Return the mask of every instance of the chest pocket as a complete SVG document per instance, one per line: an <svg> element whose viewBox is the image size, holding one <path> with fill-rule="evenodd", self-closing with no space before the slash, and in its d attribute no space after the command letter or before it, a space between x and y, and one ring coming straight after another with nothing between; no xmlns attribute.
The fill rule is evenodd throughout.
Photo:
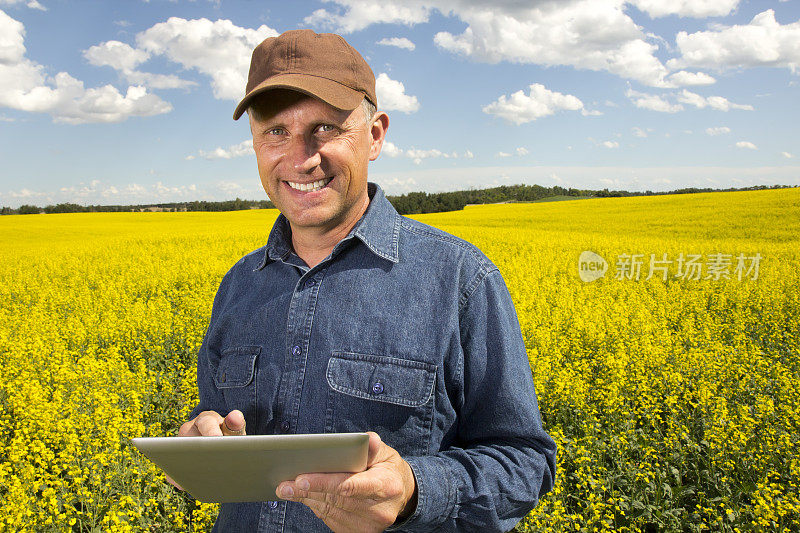
<svg viewBox="0 0 800 533"><path fill-rule="evenodd" d="M422 455L428 452L433 411L436 368L433 364L392 357L348 352L334 352L328 362L326 376L329 387L326 414L326 432L351 432L374 431L380 435L382 440L394 448L402 455Z"/></svg>
<svg viewBox="0 0 800 533"><path fill-rule="evenodd" d="M238 409L242 411L246 419L254 412L256 399L256 381L255 376L256 360L261 350L261 346L242 346L225 349L221 353L221 357L215 372L213 372L216 387L222 392L229 410Z"/></svg>

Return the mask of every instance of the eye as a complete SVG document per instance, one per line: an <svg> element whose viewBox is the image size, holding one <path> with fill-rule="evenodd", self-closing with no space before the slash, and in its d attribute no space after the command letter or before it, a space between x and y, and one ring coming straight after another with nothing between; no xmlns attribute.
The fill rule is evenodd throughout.
<svg viewBox="0 0 800 533"><path fill-rule="evenodd" d="M338 128L334 125L330 124L320 124L317 128L317 132L322 133L331 133L337 131Z"/></svg>
<svg viewBox="0 0 800 533"><path fill-rule="evenodd" d="M279 127L276 127L265 130L264 134L267 135L282 135L286 132L283 128Z"/></svg>

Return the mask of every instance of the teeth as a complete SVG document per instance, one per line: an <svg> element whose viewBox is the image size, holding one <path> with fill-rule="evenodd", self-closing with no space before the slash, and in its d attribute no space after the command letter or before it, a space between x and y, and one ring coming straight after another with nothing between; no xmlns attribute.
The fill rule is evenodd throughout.
<svg viewBox="0 0 800 533"><path fill-rule="evenodd" d="M290 187L294 188L294 189L306 192L307 191L314 191L319 190L329 183L332 178L327 178L314 182L306 184L290 182L287 181Z"/></svg>

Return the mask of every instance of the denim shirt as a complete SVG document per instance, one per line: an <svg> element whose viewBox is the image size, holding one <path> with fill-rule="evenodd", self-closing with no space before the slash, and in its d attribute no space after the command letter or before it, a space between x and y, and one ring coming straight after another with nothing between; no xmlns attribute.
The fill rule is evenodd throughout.
<svg viewBox="0 0 800 533"><path fill-rule="evenodd" d="M556 445L542 428L530 367L513 303L498 268L474 245L425 224L399 215L376 184L368 183L370 202L364 215L327 258L311 269L291 249L291 229L283 214L277 218L265 246L241 258L224 277L215 298L210 323L199 353L197 376L200 400L190 417L211 409L223 415L236 408L244 413L248 434L355 432L375 431L411 465L418 486L417 509L407 520L390 528L405 531L507 531L537 504L538 498L552 487L555 475ZM330 531L307 507L292 501L222 504L214 531Z"/></svg>

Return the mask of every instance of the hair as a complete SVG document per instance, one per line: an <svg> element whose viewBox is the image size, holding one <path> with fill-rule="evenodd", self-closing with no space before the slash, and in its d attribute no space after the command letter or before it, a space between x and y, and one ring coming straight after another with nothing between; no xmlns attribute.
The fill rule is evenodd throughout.
<svg viewBox="0 0 800 533"><path fill-rule="evenodd" d="M377 111L377 106L371 102L366 96L362 101L362 108L364 112L367 125L371 125L373 117Z"/></svg>
<svg viewBox="0 0 800 533"><path fill-rule="evenodd" d="M260 95L253 99L250 105L246 110L249 116L251 116L257 121L262 121L266 115L265 105L268 100ZM364 113L367 125L370 125L374 116L377 111L377 106L365 97L362 101L361 106Z"/></svg>

